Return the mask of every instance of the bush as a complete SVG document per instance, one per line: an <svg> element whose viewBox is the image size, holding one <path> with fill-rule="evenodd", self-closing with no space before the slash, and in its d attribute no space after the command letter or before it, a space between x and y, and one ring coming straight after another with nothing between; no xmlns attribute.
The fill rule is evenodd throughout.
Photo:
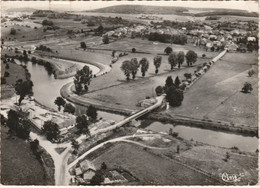
<svg viewBox="0 0 260 188"><path fill-rule="evenodd" d="M3 77L1 77L1 85L4 84L6 84L6 79Z"/></svg>
<svg viewBox="0 0 260 188"><path fill-rule="evenodd" d="M202 54L202 58L205 58L207 56L204 54Z"/></svg>
<svg viewBox="0 0 260 188"><path fill-rule="evenodd" d="M244 85L242 89L242 92L245 93L249 93L253 90L252 85L253 84L247 82L245 83L244 84Z"/></svg>
<svg viewBox="0 0 260 188"><path fill-rule="evenodd" d="M102 40L104 44L109 44L109 39L108 35L104 35L106 36L103 36Z"/></svg>
<svg viewBox="0 0 260 188"><path fill-rule="evenodd" d="M256 72L254 70L250 70L248 71L248 75L249 77L254 76L252 75Z"/></svg>
<svg viewBox="0 0 260 188"><path fill-rule="evenodd" d="M173 51L171 47L166 47L168 48L165 48L164 52L168 55Z"/></svg>
<svg viewBox="0 0 260 188"><path fill-rule="evenodd" d="M10 73L9 75L9 72L6 71L4 74L4 77L9 77Z"/></svg>
<svg viewBox="0 0 260 188"><path fill-rule="evenodd" d="M132 53L135 53L136 51L136 49L134 48L132 48Z"/></svg>
<svg viewBox="0 0 260 188"><path fill-rule="evenodd" d="M8 69L9 69L9 64L6 64L5 68Z"/></svg>
<svg viewBox="0 0 260 188"><path fill-rule="evenodd" d="M158 96L162 95L163 91L163 87L161 86L157 86L155 90L155 91L157 95Z"/></svg>
<svg viewBox="0 0 260 188"><path fill-rule="evenodd" d="M42 23L43 26L53 26L53 22L49 20L43 20Z"/></svg>
<svg viewBox="0 0 260 188"><path fill-rule="evenodd" d="M184 76L186 79L191 79L192 76L191 73L185 73Z"/></svg>
<svg viewBox="0 0 260 188"><path fill-rule="evenodd" d="M75 113L75 107L70 103L66 103L64 107L64 112L67 112L73 114Z"/></svg>

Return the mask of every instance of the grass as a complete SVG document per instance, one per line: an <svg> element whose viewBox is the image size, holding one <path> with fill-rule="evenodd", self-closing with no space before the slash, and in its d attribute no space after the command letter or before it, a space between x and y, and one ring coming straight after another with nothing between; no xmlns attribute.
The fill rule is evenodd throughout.
<svg viewBox="0 0 260 188"><path fill-rule="evenodd" d="M257 126L257 76L248 77L247 73L253 64L257 68L257 56L252 53L247 53L243 54L239 53L228 53L218 62L197 82L189 90L185 95L182 105L177 108L170 108L168 113L172 114L172 113L180 115L203 119L203 118L207 117L210 119L231 122L239 125L244 124L249 125L253 127ZM239 92L243 86L244 82L249 82L253 84L253 91L250 95Z"/></svg>
<svg viewBox="0 0 260 188"><path fill-rule="evenodd" d="M44 169L31 151L29 143L22 140L16 137L9 138L7 134L8 128L1 126L1 183L5 185L46 185L46 181L44 177Z"/></svg>
<svg viewBox="0 0 260 188"><path fill-rule="evenodd" d="M6 79L6 83L7 84L1 85L1 99L3 99L10 98L15 92L15 91L12 87L16 82L18 79L22 79L25 80L25 72L24 68L14 63L8 62L10 63L6 63L9 65L9 69L6 69L5 66L6 66L1 60L1 77L4 77L5 70L6 71L10 73L9 77L5 77Z"/></svg>
<svg viewBox="0 0 260 188"><path fill-rule="evenodd" d="M113 146L110 150L104 153L99 156L93 161L96 166L100 166L102 162L105 162L109 168L113 168L120 167L130 172L133 176L137 177L140 181L135 184L142 185L207 185L216 184L215 181L203 175L181 165L173 161L168 160L159 156L146 151L141 147L130 144L122 143L118 143Z"/></svg>

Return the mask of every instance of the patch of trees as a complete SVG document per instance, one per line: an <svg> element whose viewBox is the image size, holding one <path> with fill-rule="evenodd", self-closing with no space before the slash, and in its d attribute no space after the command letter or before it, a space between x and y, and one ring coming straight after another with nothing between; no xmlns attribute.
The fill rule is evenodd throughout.
<svg viewBox="0 0 260 188"><path fill-rule="evenodd" d="M181 34L172 34L174 35L166 34L162 34L155 32L154 33L150 33L148 36L148 40L153 41L158 41L164 43L170 43L179 44L183 45L187 43L187 37L185 35Z"/></svg>
<svg viewBox="0 0 260 188"><path fill-rule="evenodd" d="M53 141L57 140L60 134L59 126L55 123L51 121L45 121L43 125L42 132L46 137L49 141Z"/></svg>
<svg viewBox="0 0 260 188"><path fill-rule="evenodd" d="M178 76L176 77L174 83L171 76L168 76L165 82L165 86L164 87L160 86L156 87L155 91L157 95L158 96L159 96L164 93L166 94L166 99L169 103L170 106L175 107L179 106L182 104L183 98L184 100L183 90L180 86L181 83Z"/></svg>
<svg viewBox="0 0 260 188"><path fill-rule="evenodd" d="M42 45L39 46L38 47L37 45L36 50L48 52L53 52L49 47Z"/></svg>
<svg viewBox="0 0 260 188"><path fill-rule="evenodd" d="M175 21L165 20L162 22L153 22L152 24L156 26L158 26L156 25L164 27L168 26L172 28L178 29L182 29L183 27L187 29L188 30L190 30L200 28L200 27L199 23L193 22L187 21L189 22L181 22Z"/></svg>
<svg viewBox="0 0 260 188"><path fill-rule="evenodd" d="M217 16L208 16L204 19L207 20L219 20L221 18Z"/></svg>
<svg viewBox="0 0 260 188"><path fill-rule="evenodd" d="M124 61L122 64L121 69L124 73L128 82L130 80L130 76L132 73L132 77L134 81L137 72L139 68L139 66L138 62L136 58L132 58L129 62L129 60Z"/></svg>
<svg viewBox="0 0 260 188"><path fill-rule="evenodd" d="M45 26L53 26L54 25L52 21L50 20L46 20L46 19L42 21L42 25Z"/></svg>
<svg viewBox="0 0 260 188"><path fill-rule="evenodd" d="M84 66L81 70L78 70L74 77L74 83L75 89L77 93L77 94L81 94L83 91L87 92L88 90L88 86L90 83L92 76L92 71L88 66Z"/></svg>
<svg viewBox="0 0 260 188"><path fill-rule="evenodd" d="M25 140L28 139L29 139L30 129L30 125L29 121L24 119L19 113L13 110L10 110L8 113L8 117L6 123L6 125L9 129L8 133L11 135L15 135L20 138ZM2 122L2 119L1 120Z"/></svg>
<svg viewBox="0 0 260 188"><path fill-rule="evenodd" d="M16 81L15 88L16 94L20 96L18 102L19 106L20 105L22 101L25 97L25 96L30 95L28 96L33 95L33 91L32 90L33 84L31 80L28 80L24 81L21 79L20 79Z"/></svg>
<svg viewBox="0 0 260 188"><path fill-rule="evenodd" d="M76 124L75 126L78 130L79 133L82 134L90 135L89 126L91 123L87 118L87 116L85 115L80 115L82 116L77 116L76 120Z"/></svg>

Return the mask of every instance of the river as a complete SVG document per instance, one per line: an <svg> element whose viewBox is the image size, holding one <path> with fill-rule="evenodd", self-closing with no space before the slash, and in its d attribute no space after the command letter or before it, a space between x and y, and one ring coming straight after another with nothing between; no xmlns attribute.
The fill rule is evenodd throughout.
<svg viewBox="0 0 260 188"><path fill-rule="evenodd" d="M176 131L179 135L179 136L185 139L191 139L212 145L230 148L234 146L239 148L241 151L245 151L254 152L258 147L258 140L256 137L244 136L236 134L228 133L223 132L204 129L179 125L165 124L158 122L144 120L140 122L142 127L146 128L146 129L158 132L168 132L171 127L175 133ZM54 101L58 95L60 97L60 90L62 86L69 82L73 81L73 78L61 79L55 79L53 75L49 75L43 66L35 64L33 64L29 61L30 62L26 63L28 69L31 74L31 79L34 85L33 89L34 95L35 100L44 105L50 108L57 109L57 106L55 106ZM116 114L100 111L98 111L98 118L110 119L117 121L123 120L124 116ZM86 112L86 108L82 106L76 106L76 114L83 114ZM93 72L93 74L100 72L98 68L92 65L87 64Z"/></svg>

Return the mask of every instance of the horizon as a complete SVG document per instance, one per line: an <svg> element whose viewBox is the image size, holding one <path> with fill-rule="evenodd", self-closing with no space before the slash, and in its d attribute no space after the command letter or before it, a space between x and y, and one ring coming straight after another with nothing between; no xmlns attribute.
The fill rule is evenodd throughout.
<svg viewBox="0 0 260 188"><path fill-rule="evenodd" d="M24 8L45 9L59 11L77 11L92 10L109 7L121 5L136 5L159 6L181 7L186 8L205 8L222 9L245 10L251 12L259 12L259 6L258 1L220 1L222 2L216 1L50 1L52 2L46 1L23 1L22 5L19 3L14 4L14 2L8 1L1 1L1 10L4 11L15 8Z"/></svg>

